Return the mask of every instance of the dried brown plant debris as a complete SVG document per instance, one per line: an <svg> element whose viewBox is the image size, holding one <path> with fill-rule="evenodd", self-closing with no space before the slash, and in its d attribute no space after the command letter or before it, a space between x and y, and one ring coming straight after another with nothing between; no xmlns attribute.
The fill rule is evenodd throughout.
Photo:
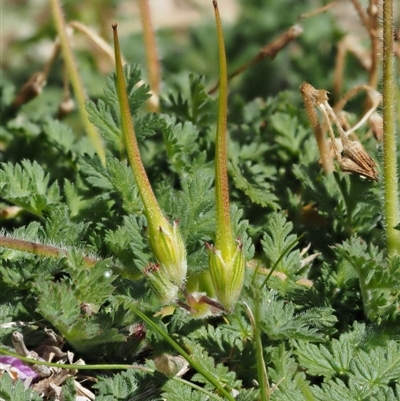
<svg viewBox="0 0 400 401"><path fill-rule="evenodd" d="M308 83L303 83L300 88L303 98L308 116L314 129L314 131L320 151L322 164L326 173L331 171L325 167L331 165L330 156L324 136L322 127L319 121L314 108L319 109L322 113L324 120L327 125L334 157L338 161L341 171L348 173L354 173L366 178L376 181L378 179L377 166L375 162L367 153L361 143L357 140L353 140L349 139L349 135L357 129L373 115L381 100L380 94L372 88L367 86L363 86L355 88L349 93L345 95L344 100L340 104L339 110L335 112L328 102L328 92L325 90L318 90ZM350 98L362 89L366 90L371 102L372 106L359 121L355 126L344 131L337 114ZM334 135L333 126L335 126L339 134L338 138Z"/></svg>

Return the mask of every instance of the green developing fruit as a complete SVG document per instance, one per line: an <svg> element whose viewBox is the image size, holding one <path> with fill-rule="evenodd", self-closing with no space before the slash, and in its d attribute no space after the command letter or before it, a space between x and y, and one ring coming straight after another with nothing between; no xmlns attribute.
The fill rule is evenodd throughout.
<svg viewBox="0 0 400 401"><path fill-rule="evenodd" d="M245 266L245 260L241 243L235 249L234 253L223 258L221 251L212 246L208 246L209 250L209 268L217 299L222 306L227 310L231 310L240 295L243 286Z"/></svg>
<svg viewBox="0 0 400 401"><path fill-rule="evenodd" d="M148 280L152 288L157 296L159 300L162 304L168 304L172 302L176 299L179 290L178 286L174 285L167 277L164 270L160 268L160 264L151 264L146 267L143 273Z"/></svg>
<svg viewBox="0 0 400 401"><path fill-rule="evenodd" d="M164 219L165 221L158 225L153 222L148 226L148 234L151 247L163 273L170 282L179 287L181 287L186 278L187 268L186 252L184 244L178 228L178 223L175 221L172 226Z"/></svg>

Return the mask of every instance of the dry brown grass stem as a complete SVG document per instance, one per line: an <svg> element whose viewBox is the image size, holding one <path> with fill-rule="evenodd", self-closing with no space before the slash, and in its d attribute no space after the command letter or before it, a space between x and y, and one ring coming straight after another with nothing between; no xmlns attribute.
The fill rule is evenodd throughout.
<svg viewBox="0 0 400 401"><path fill-rule="evenodd" d="M308 13L304 13L299 16L299 20L307 18L312 17L328 10L334 6L338 5L338 1L334 1L330 3L329 3L326 5L316 9Z"/></svg>
<svg viewBox="0 0 400 401"><path fill-rule="evenodd" d="M262 60L267 57L271 59L274 59L278 53L301 34L304 30L300 26L296 24L291 27L278 37L267 45L263 47L255 57L235 70L228 76L228 80L233 78ZM207 93L212 94L217 90L219 86L219 82Z"/></svg>
<svg viewBox="0 0 400 401"><path fill-rule="evenodd" d="M146 61L149 81L152 93L154 111L159 111L159 95L161 75L161 70L157 46L156 38L151 18L151 14L148 0L139 0L139 4L142 23L144 40L146 52Z"/></svg>
<svg viewBox="0 0 400 401"><path fill-rule="evenodd" d="M52 66L57 58L60 52L60 45L58 39L54 44L52 52L42 71L35 72L22 87L18 92L15 97L12 104L12 108L17 109L23 105L33 99L41 93L43 89L46 84L47 78Z"/></svg>
<svg viewBox="0 0 400 401"><path fill-rule="evenodd" d="M369 71L369 79L368 84L374 88L376 88L378 83L378 67L379 41L378 37L379 23L379 0L370 0L367 12L362 6L358 0L351 0L360 18L362 23L366 30L370 38L371 46L371 65Z"/></svg>

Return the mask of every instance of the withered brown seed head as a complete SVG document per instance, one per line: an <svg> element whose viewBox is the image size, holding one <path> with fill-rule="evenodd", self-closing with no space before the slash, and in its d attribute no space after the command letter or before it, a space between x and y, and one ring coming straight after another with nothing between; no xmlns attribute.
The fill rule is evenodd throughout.
<svg viewBox="0 0 400 401"><path fill-rule="evenodd" d="M355 173L375 181L378 179L378 174L376 170L376 165L375 161L371 158L365 150L363 146L357 141L348 140L343 142L343 156L339 163L342 171L350 173Z"/></svg>
<svg viewBox="0 0 400 401"><path fill-rule="evenodd" d="M302 82L304 83L300 86L300 90L303 95L303 99L305 94L306 98L307 97L311 99L314 105L318 105L328 100L328 94L329 92L325 90L319 90L315 89L312 85L306 82Z"/></svg>

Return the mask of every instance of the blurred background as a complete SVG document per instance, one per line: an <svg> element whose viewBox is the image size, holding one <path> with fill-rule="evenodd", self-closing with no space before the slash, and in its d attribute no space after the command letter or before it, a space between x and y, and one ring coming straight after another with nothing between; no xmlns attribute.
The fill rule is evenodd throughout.
<svg viewBox="0 0 400 401"><path fill-rule="evenodd" d="M256 55L260 49L296 23L303 27L303 33L278 54L274 60L265 59L230 82L231 92L240 92L246 101L258 96L265 98L286 89L296 92L296 100L301 101L298 88L303 81L312 82L314 86L331 90L332 84L337 42L348 33L356 35L359 39L359 46L368 46L368 37L350 1L342 0L325 12L304 18L304 16L331 2L318 0L221 0L219 6L223 21L229 70L232 71ZM184 90L189 72L205 75L205 80L211 87L217 80L218 60L215 25L211 0L149 0L155 30L162 71L161 95L173 87ZM36 71L41 70L51 54L56 36L49 0L2 0L1 45L1 59L2 79L11 80L17 89ZM128 63L140 63L146 81L146 60L138 0L63 0L66 21L80 21L111 45L112 37L111 22L118 22L123 53ZM102 96L104 85L104 76L113 70L112 62L82 33L75 31L70 38L88 94L92 97ZM62 64L59 57L51 68L46 91L50 99L62 89ZM346 87L350 87L363 78L359 61L350 55L346 61ZM369 1L359 1L366 7Z"/></svg>

